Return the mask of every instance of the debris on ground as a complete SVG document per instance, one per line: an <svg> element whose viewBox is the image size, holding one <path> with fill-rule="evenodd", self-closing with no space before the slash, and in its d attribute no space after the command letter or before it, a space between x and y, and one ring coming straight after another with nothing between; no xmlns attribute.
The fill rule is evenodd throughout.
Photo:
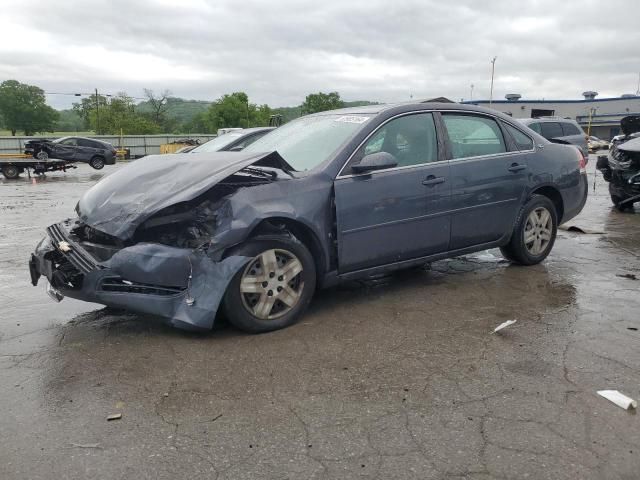
<svg viewBox="0 0 640 480"><path fill-rule="evenodd" d="M93 443L83 444L71 443L71 445L72 447L89 449L96 448L101 448L99 443Z"/></svg>
<svg viewBox="0 0 640 480"><path fill-rule="evenodd" d="M576 233L587 234L605 234L605 232L599 230L582 227L574 225L563 225L558 227L558 229Z"/></svg>
<svg viewBox="0 0 640 480"><path fill-rule="evenodd" d="M616 274L617 277L625 278L627 279L634 280L638 280L638 279L637 275L628 273L624 273L626 274Z"/></svg>
<svg viewBox="0 0 640 480"><path fill-rule="evenodd" d="M500 256L495 255L490 252L482 252L482 253L470 255L467 256L468 259L483 262L502 262L506 263L508 261Z"/></svg>
<svg viewBox="0 0 640 480"><path fill-rule="evenodd" d="M616 390L604 390L596 392L603 397L614 403L620 407L626 410L633 408L633 409L637 408L637 402L631 398L627 396Z"/></svg>
<svg viewBox="0 0 640 480"><path fill-rule="evenodd" d="M508 320L499 325L493 330L492 334L496 333L505 328L516 323L518 321L516 320Z"/></svg>
<svg viewBox="0 0 640 480"><path fill-rule="evenodd" d="M109 421L118 420L122 418L122 414L120 413L114 413L116 414L111 414L107 416L107 421Z"/></svg>

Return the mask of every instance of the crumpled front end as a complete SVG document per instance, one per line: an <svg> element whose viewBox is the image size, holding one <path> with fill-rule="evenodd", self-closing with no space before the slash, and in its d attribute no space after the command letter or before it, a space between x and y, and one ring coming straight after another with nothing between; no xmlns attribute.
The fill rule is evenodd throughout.
<svg viewBox="0 0 640 480"><path fill-rule="evenodd" d="M55 291L62 295L81 300L163 317L170 324L179 328L203 330L213 327L215 314L229 283L235 274L249 259L241 256L230 256L224 259L214 260L203 250L176 247L159 243L143 242L127 246L100 244L81 237L80 231L87 227L78 220L68 220L47 228L47 236L38 245L29 262L32 283L36 285L40 276L45 276Z"/></svg>
<svg viewBox="0 0 640 480"><path fill-rule="evenodd" d="M636 199L640 199L640 138L620 138L612 142L608 157L603 157L598 160L597 168L601 171L605 180L610 183L610 192L614 195L621 198Z"/></svg>

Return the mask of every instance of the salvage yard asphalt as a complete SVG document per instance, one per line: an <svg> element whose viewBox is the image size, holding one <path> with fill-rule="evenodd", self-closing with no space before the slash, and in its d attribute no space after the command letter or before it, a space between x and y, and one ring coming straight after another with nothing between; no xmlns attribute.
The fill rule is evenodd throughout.
<svg viewBox="0 0 640 480"><path fill-rule="evenodd" d="M595 158L588 163L590 195L584 211L569 223L597 233L585 234L560 230L553 252L543 264L532 267L510 266L496 250L434 263L430 269L412 270L366 283L348 284L318 294L303 321L287 329L264 335L248 335L224 325L207 334L191 334L163 326L155 319L67 299L56 305L47 296L42 285L31 287L26 263L29 255L49 224L72 215L76 201L86 189L121 165L97 172L84 165L72 171L35 179L0 180L0 479L162 478L271 479L397 479L466 478L635 479L640 476L640 418L598 396L595 391L611 389L640 400L640 280L640 224L640 213L620 213L612 209L604 181L598 176L596 192L592 191ZM494 335L491 331L506 320L518 320Z"/></svg>

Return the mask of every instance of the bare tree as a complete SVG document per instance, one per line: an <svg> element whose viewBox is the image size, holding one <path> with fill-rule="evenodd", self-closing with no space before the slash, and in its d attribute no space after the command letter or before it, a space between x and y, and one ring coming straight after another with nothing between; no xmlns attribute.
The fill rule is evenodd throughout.
<svg viewBox="0 0 640 480"><path fill-rule="evenodd" d="M172 92L169 90L163 90L160 94L156 95L154 91L150 89L143 89L148 103L152 111L152 118L158 125L162 125L165 121L165 117L168 107L168 99L172 96Z"/></svg>

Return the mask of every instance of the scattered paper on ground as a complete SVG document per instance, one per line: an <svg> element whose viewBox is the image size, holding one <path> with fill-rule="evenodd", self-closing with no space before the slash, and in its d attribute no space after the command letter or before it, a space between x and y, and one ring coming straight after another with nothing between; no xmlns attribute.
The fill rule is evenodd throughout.
<svg viewBox="0 0 640 480"><path fill-rule="evenodd" d="M505 328L516 323L518 321L516 320L508 320L504 322L496 327L492 333L496 333Z"/></svg>
<svg viewBox="0 0 640 480"><path fill-rule="evenodd" d="M107 416L107 421L118 420L122 418L122 414L120 413L114 413L116 414L111 414Z"/></svg>
<svg viewBox="0 0 640 480"><path fill-rule="evenodd" d="M614 403L620 407L626 410L630 408L637 408L637 402L616 390L604 390L600 391L597 391L598 394Z"/></svg>

